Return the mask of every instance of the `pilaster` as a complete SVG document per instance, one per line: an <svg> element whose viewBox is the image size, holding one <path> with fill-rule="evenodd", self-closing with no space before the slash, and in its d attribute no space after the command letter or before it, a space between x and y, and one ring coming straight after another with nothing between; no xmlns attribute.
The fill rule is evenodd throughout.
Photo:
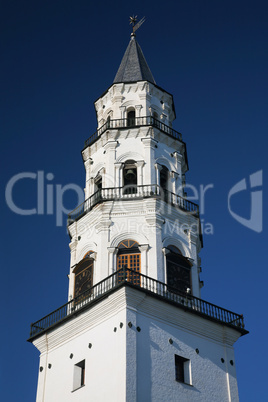
<svg viewBox="0 0 268 402"><path fill-rule="evenodd" d="M141 141L143 142L144 146L144 154L146 162L145 169L145 177L144 184L154 184L156 183L155 170L154 166L155 158L155 147L157 143L157 141L150 137L148 138L142 138Z"/></svg>
<svg viewBox="0 0 268 402"><path fill-rule="evenodd" d="M145 162L143 161L138 161L136 162L137 170L137 178L138 176L137 184L139 185L143 185L143 167Z"/></svg>
<svg viewBox="0 0 268 402"><path fill-rule="evenodd" d="M105 179L105 186L103 184L103 187L112 187L113 186L115 181L115 176L114 178L115 172L114 165L116 158L116 148L119 142L115 141L109 141L104 145L104 149L107 154L107 170Z"/></svg>
<svg viewBox="0 0 268 402"><path fill-rule="evenodd" d="M141 273L148 276L148 262L147 253L149 248L149 244L141 244L143 245L139 245L139 249L141 253Z"/></svg>

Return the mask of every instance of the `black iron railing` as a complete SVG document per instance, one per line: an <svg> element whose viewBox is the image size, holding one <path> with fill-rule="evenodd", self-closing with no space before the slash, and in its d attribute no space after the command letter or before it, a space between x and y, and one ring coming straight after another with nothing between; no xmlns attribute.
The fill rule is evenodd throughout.
<svg viewBox="0 0 268 402"><path fill-rule="evenodd" d="M31 324L30 340L45 331L82 310L91 306L99 299L108 295L113 290L121 286L126 285L132 286L136 289L141 289L151 295L172 303L177 306L185 310L202 316L237 329L243 334L248 332L244 328L244 320L243 315L240 315L198 298L184 293L172 288L166 284L132 270L124 268L117 271L91 288L35 323Z"/></svg>
<svg viewBox="0 0 268 402"><path fill-rule="evenodd" d="M85 147L86 147L94 143L106 130L113 129L127 129L135 127L148 126L152 126L157 128L166 134L177 140L182 141L182 134L168 126L152 116L144 116L142 117L129 118L119 119L115 119L107 120L105 124L104 124L92 135L85 141Z"/></svg>
<svg viewBox="0 0 268 402"><path fill-rule="evenodd" d="M131 185L120 187L103 188L98 190L70 213L68 215L68 219L67 224L70 225L75 220L80 218L98 204L106 201L123 200L121 201L136 199L140 199L152 197L162 199L168 203L173 205L189 213L196 214L198 215L199 211L198 205L174 193L162 189L157 185Z"/></svg>

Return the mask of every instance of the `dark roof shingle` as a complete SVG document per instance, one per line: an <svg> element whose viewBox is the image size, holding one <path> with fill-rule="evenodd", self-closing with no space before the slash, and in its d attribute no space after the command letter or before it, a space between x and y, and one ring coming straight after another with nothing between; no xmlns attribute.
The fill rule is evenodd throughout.
<svg viewBox="0 0 268 402"><path fill-rule="evenodd" d="M155 84L155 81L141 49L141 48L135 38L135 36L132 36L128 46L126 50L120 65L114 80L113 83L118 83L142 81L149 81Z"/></svg>

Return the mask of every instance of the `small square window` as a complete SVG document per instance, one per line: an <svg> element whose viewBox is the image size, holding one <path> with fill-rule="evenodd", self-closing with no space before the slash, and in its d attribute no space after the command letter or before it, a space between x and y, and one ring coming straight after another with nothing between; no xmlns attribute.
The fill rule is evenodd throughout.
<svg viewBox="0 0 268 402"><path fill-rule="evenodd" d="M74 365L74 369L73 386L73 390L75 390L85 385L85 360L82 360L82 361Z"/></svg>
<svg viewBox="0 0 268 402"><path fill-rule="evenodd" d="M190 385L191 384L190 367L190 360L187 359L178 355L175 355L175 377L176 381L185 383Z"/></svg>

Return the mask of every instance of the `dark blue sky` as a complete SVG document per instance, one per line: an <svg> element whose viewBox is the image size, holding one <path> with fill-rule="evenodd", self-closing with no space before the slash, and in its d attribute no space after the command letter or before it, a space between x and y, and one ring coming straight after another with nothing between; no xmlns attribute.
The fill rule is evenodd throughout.
<svg viewBox="0 0 268 402"><path fill-rule="evenodd" d="M266 226L264 220L261 234L244 226L232 217L228 210L228 193L235 184L245 178L249 187L249 175L261 170L266 178L267 160L267 135L268 7L266 1L214 0L155 1L115 2L94 2L81 0L33 1L1 1L1 152L2 213L1 252L3 293L2 298L4 307L2 312L0 390L1 400L12 402L35 400L38 370L38 350L26 342L31 324L67 301L69 262L69 240L65 225L56 227L56 214L21 216L11 211L5 200L4 189L14 175L23 172L53 174L53 179L44 181L45 197L48 183L54 190L54 208L56 187L74 183L83 188L85 176L80 152L84 142L96 129L96 118L93 103L111 84L130 38L129 15L146 16L146 21L138 31L137 37L157 84L174 95L177 117L173 127L182 133L187 146L190 170L186 177L187 181L198 188L202 185L214 185L205 196L205 210L201 217L205 225L209 223L213 226L213 234L204 236L204 248L201 253L204 285L201 298L245 315L246 327L251 333L238 341L235 348L238 382L241 401L262 401L267 397L265 352L267 324L267 264L264 252L267 248ZM37 180L23 179L14 186L13 199L16 205L23 209L37 208ZM243 191L232 198L231 207L235 213L245 218L250 219L250 191ZM64 199L65 208L72 209L76 206L77 198L71 190Z"/></svg>

